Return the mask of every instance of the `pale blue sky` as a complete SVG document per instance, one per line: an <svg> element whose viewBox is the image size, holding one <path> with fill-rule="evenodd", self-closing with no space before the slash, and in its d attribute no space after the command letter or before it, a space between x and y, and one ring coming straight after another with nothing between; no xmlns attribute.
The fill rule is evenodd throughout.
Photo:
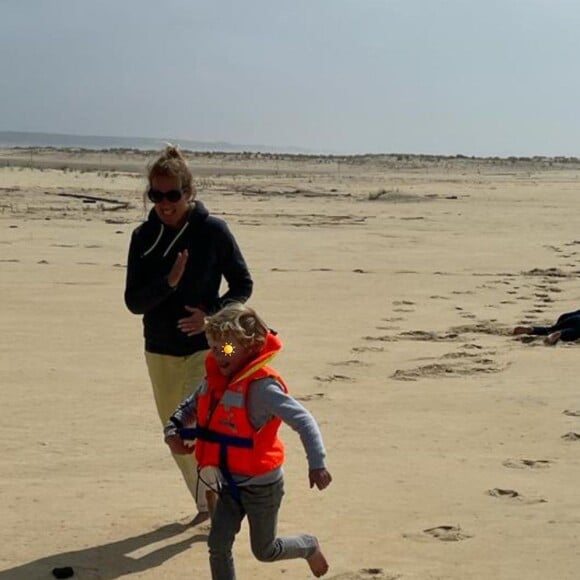
<svg viewBox="0 0 580 580"><path fill-rule="evenodd" d="M580 155L580 73L580 3L576 0L329 0L206 0L0 0L0 69L3 80L0 95L0 130L31 131L100 135L185 138L193 140L300 147L323 152L363 153L367 152L487 155Z"/></svg>

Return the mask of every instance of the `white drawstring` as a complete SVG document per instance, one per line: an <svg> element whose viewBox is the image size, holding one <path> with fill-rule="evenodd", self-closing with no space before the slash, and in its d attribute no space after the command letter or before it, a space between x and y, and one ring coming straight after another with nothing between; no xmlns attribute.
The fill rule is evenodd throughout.
<svg viewBox="0 0 580 580"><path fill-rule="evenodd" d="M171 243L164 252L163 257L166 257L169 252L175 243L189 225L189 222L186 222L182 228L179 232L175 237Z"/></svg>
<svg viewBox="0 0 580 580"><path fill-rule="evenodd" d="M142 255L143 258L153 251L159 242L163 234L164 230L164 226L162 223L161 226L159 234L153 245L145 252Z"/></svg>

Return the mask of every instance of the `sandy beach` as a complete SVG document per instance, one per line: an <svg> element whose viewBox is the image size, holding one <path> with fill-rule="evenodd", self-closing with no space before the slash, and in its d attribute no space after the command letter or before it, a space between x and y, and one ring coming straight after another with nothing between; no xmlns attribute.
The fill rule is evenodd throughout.
<svg viewBox="0 0 580 580"><path fill-rule="evenodd" d="M328 578L340 580L577 580L580 567L580 412L578 344L544 346L540 338L527 343L510 334L515 324L548 324L563 312L580 308L580 237L576 217L580 212L580 163L543 159L478 159L410 156L316 157L246 154L197 154L190 158L201 198L212 213L226 219L242 248L256 284L251 302L286 343L274 366L285 376L292 393L310 409L321 425L334 482L324 493L308 489L307 466L298 436L284 427L287 448L286 493L280 517L280 533L308 532L318 536L331 565ZM151 157L139 152L0 150L0 297L2 306L0 465L0 580L50 579L53 567L73 566L76 578L110 580L127 576L143 579L209 579L205 526L187 527L195 510L164 443L144 363L141 320L127 311L122 300L129 235L144 217L145 165ZM245 524L234 546L239 579L304 579L312 577L302 560L263 565L252 558Z"/></svg>

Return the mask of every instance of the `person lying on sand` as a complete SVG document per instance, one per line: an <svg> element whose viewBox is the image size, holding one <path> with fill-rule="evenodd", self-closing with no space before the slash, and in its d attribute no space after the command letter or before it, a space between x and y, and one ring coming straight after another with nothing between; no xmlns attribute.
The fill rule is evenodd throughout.
<svg viewBox="0 0 580 580"><path fill-rule="evenodd" d="M514 328L513 335L532 335L545 336L544 341L546 345L554 345L559 341L574 341L580 338L580 310L566 313L561 315L553 326L518 326Z"/></svg>

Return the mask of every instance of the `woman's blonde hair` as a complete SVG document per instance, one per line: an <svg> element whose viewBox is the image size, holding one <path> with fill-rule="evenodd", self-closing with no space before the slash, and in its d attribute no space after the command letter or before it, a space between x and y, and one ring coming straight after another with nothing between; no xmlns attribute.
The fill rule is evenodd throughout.
<svg viewBox="0 0 580 580"><path fill-rule="evenodd" d="M193 200L197 194L193 181L193 174L187 163L185 158L177 146L168 144L164 150L155 161L152 162L148 168L148 178L149 186L151 186L152 180L158 176L175 178L178 182L183 194Z"/></svg>
<svg viewBox="0 0 580 580"><path fill-rule="evenodd" d="M259 315L252 308L240 303L232 302L213 315L205 318L205 332L212 340L217 341L221 340L225 335L231 335L245 348L249 350L260 350L265 343L269 328Z"/></svg>

